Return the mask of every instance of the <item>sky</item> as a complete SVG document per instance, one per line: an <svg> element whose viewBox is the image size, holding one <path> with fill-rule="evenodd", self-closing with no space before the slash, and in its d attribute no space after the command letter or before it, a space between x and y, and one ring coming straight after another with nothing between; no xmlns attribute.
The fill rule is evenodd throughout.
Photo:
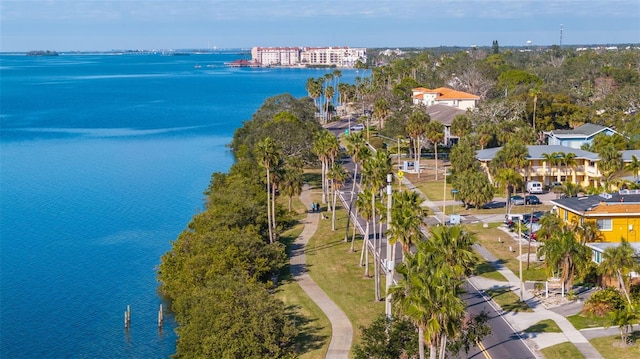
<svg viewBox="0 0 640 359"><path fill-rule="evenodd" d="M161 49L250 48L254 46L340 46L378 48L457 46L490 46L495 39L501 46L550 45L572 45L640 43L640 0L365 0L69 0L0 0L0 52L40 50L72 51L146 50Z"/></svg>

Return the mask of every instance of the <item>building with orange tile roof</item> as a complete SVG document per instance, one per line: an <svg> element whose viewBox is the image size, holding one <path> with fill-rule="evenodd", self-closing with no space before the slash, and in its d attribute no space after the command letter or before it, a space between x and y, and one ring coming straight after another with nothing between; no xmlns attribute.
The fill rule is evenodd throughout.
<svg viewBox="0 0 640 359"><path fill-rule="evenodd" d="M475 108L480 98L479 96L443 87L441 87L434 89L429 89L422 87L412 89L412 98L414 104L422 104L426 106L429 106L438 104L450 106L464 110Z"/></svg>

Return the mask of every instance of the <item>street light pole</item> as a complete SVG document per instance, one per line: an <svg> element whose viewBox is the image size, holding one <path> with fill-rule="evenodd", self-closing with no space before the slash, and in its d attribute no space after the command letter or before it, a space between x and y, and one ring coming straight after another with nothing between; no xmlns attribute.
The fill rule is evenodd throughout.
<svg viewBox="0 0 640 359"><path fill-rule="evenodd" d="M386 288L385 311L387 318L390 319L392 318L392 307L390 291L390 287L392 286L394 267L394 263L392 255L392 246L389 239L389 231L391 227L391 216L392 194L392 186L393 176L390 172L387 176L387 227L386 231L387 245L386 254L387 258L386 263Z"/></svg>
<svg viewBox="0 0 640 359"><path fill-rule="evenodd" d="M447 173L445 169L444 174L443 193L443 202L442 221L442 225L445 225L446 221L445 219L446 205L446 183Z"/></svg>
<svg viewBox="0 0 640 359"><path fill-rule="evenodd" d="M519 255L518 259L519 263L519 268L520 290L520 301L524 301L523 289L524 289L523 281L523 277L522 254L521 232L522 223L519 219L518 226L518 233Z"/></svg>

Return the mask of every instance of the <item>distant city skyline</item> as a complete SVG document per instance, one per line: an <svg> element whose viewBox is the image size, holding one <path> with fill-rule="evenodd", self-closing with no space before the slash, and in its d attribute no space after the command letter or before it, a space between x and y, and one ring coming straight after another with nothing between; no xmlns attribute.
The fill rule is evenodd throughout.
<svg viewBox="0 0 640 359"><path fill-rule="evenodd" d="M453 0L430 1L426 0L245 0L227 1L215 0L60 0L56 1L34 0L1 0L0 5L0 52L40 50L71 51L145 50L161 49L250 48L254 46L342 46L376 48L455 46L490 46L495 39L502 46L527 46L610 44L640 43L640 0L585 1L581 0L477 0L473 1Z"/></svg>

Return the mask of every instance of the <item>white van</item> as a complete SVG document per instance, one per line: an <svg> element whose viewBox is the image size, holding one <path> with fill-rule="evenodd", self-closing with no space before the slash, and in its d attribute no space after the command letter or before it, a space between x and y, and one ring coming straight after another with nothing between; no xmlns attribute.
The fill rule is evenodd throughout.
<svg viewBox="0 0 640 359"><path fill-rule="evenodd" d="M543 186L541 182L535 181L528 181L526 184L526 191L529 193L534 193L538 194L543 193Z"/></svg>

